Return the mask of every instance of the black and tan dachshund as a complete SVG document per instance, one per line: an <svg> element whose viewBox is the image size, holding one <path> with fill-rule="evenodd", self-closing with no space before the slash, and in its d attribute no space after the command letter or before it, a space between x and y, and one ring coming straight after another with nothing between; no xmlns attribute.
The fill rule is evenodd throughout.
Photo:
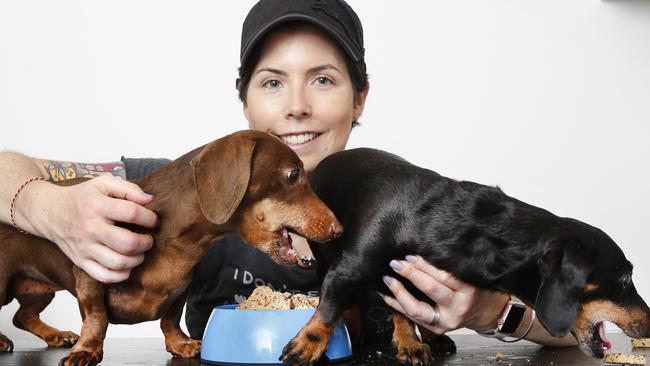
<svg viewBox="0 0 650 366"><path fill-rule="evenodd" d="M602 337L603 321L611 321L632 337L650 337L650 309L638 294L631 279L632 266L616 243L601 230L574 219L561 217L508 196L498 188L446 178L432 171L415 166L399 157L382 151L363 148L336 153L322 161L311 178L313 190L333 211L344 227L344 235L326 246L312 245L320 267L324 266L320 305L311 320L284 349L281 358L286 365L309 365L318 360L326 348L331 331L347 309L359 302L367 289L390 293L380 279L386 274L395 275L388 265L391 259L417 253L434 265L477 287L498 290L515 295L534 308L541 323L552 336L561 337L571 332L585 354L602 358L610 343ZM393 342L397 347L400 360L407 363L430 363L430 347L417 340L412 323L403 316L395 316ZM452 342L443 335L432 342ZM418 298L427 299L420 292Z"/></svg>

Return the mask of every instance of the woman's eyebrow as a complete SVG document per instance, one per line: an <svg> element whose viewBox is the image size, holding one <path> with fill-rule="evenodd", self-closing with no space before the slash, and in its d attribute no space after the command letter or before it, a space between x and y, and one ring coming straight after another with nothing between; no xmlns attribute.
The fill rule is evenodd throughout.
<svg viewBox="0 0 650 366"><path fill-rule="evenodd" d="M254 73L257 74L258 74L262 72L268 72L278 74L282 76L287 76L288 74L284 71L278 69L266 67L264 67L259 69Z"/></svg>
<svg viewBox="0 0 650 366"><path fill-rule="evenodd" d="M316 73L325 70L330 69L340 72L340 70L336 67L334 65L328 64L324 64L326 65L322 65L318 66L308 69L308 72L311 73Z"/></svg>
<svg viewBox="0 0 650 366"><path fill-rule="evenodd" d="M335 66L330 64L325 64L310 68L306 71L309 73L317 73L321 71L329 69L339 72L341 71ZM282 70L274 68L268 67L263 67L254 72L257 74L264 72L268 72L276 74L287 77L288 73Z"/></svg>

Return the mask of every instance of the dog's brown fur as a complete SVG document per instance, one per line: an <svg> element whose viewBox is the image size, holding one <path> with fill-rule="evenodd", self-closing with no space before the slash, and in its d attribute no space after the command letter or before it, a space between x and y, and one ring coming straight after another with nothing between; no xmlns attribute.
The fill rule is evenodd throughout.
<svg viewBox="0 0 650 366"><path fill-rule="evenodd" d="M288 228L310 239L323 242L340 235L343 229L332 213L311 191L300 160L295 153L278 139L268 134L254 131L240 131L192 151L135 184L156 197L147 207L159 215L162 224L155 230L130 229L153 234L155 244L142 264L134 269L127 280L118 284L106 285L96 281L75 265L51 242L34 236L22 234L7 225L0 226L0 306L16 298L21 305L14 317L14 325L36 335L53 347L72 346L71 353L61 360L64 365L95 365L102 360L104 339L108 323L130 324L159 319L168 351L178 357L196 357L200 350L201 342L188 337L181 331L179 323L192 270L213 243L226 233L237 232L246 241L254 244L278 262L286 264L289 260L278 253L282 228ZM39 319L39 313L51 302L55 291L66 289L77 298L83 320L81 336L50 327ZM0 353L13 350L11 341L0 332ZM289 172L298 168L300 174L297 180L288 179Z"/></svg>

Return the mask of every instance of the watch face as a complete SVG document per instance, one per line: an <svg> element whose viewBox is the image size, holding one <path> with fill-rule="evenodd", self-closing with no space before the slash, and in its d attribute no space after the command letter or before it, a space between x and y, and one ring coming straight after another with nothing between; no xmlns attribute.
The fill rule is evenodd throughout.
<svg viewBox="0 0 650 366"><path fill-rule="evenodd" d="M509 334L513 334L521 323L523 319L525 313L525 309L526 309L525 305L517 304L512 304L510 309L504 322L499 331L500 333Z"/></svg>

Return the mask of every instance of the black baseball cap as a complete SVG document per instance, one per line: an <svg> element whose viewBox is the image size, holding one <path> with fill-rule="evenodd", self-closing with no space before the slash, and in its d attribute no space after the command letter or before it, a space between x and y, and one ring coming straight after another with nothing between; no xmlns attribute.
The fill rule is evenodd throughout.
<svg viewBox="0 0 650 366"><path fill-rule="evenodd" d="M329 34L356 63L365 63L364 56L363 30L360 20L352 8L344 0L260 0L249 12L243 24L242 30L240 56L240 64L244 65L247 58L256 45L267 33L280 24L291 21L304 21L315 26Z"/></svg>

